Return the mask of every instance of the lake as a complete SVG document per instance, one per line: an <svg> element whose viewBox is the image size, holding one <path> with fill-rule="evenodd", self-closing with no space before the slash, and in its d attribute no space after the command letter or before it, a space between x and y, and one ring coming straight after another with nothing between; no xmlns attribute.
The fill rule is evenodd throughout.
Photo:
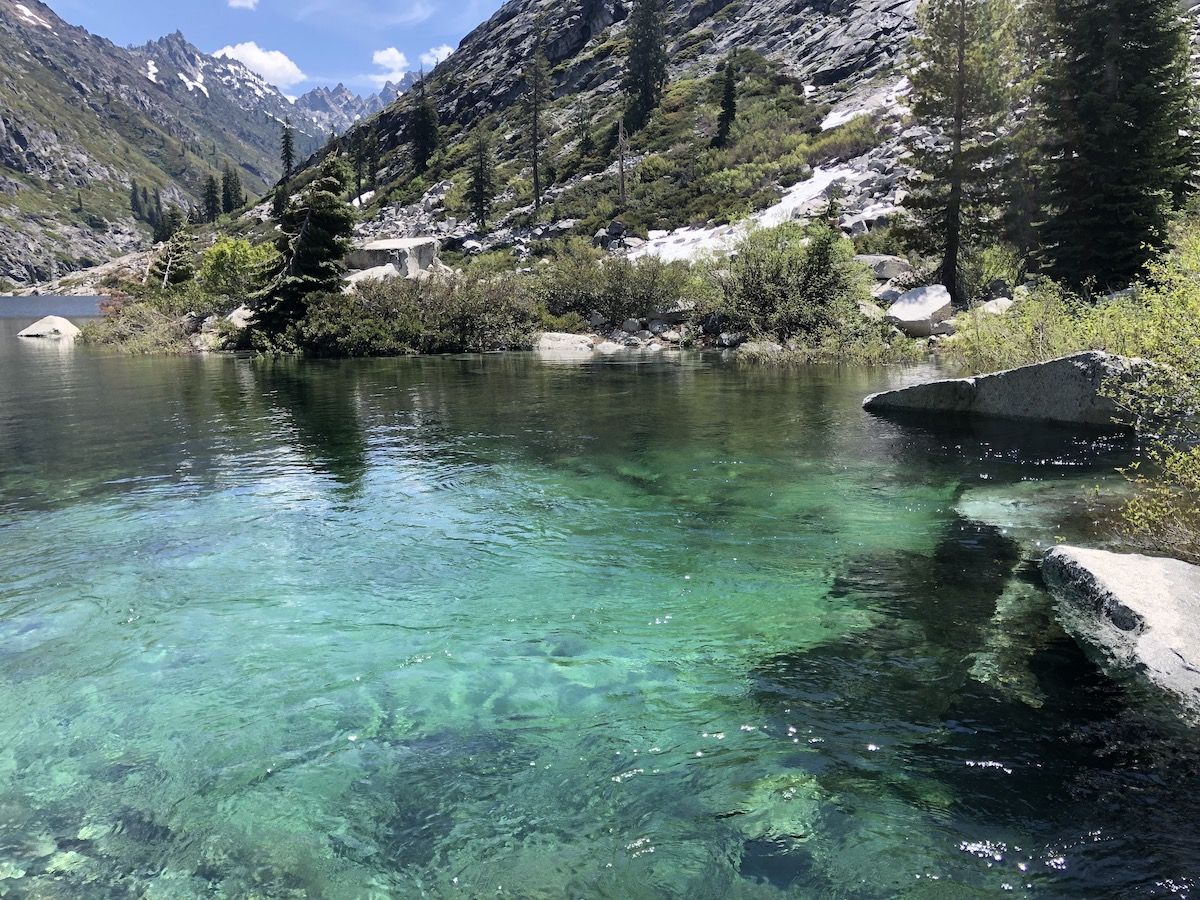
<svg viewBox="0 0 1200 900"><path fill-rule="evenodd" d="M1089 538L1095 526L1093 490L1125 456L1120 443L1025 426L936 430L869 417L858 406L864 393L929 375L929 370L760 370L700 355L553 364L525 354L331 363L237 358L127 358L51 343L17 341L15 320L0 322L0 897L890 898L1187 896L1200 868L1200 759L1192 734L1132 684L1113 683L1059 630L1030 558L1036 542Z"/></svg>

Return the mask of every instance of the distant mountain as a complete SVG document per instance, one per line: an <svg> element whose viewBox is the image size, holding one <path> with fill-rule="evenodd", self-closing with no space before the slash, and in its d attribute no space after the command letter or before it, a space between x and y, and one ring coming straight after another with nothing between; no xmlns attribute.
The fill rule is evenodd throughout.
<svg viewBox="0 0 1200 900"><path fill-rule="evenodd" d="M353 93L341 83L332 89L319 87L299 97L295 102L295 109L324 128L326 132L343 133L357 122L370 116L389 106L412 87L416 80L414 73L408 73L398 82L387 82L379 92L365 97Z"/></svg>
<svg viewBox="0 0 1200 900"><path fill-rule="evenodd" d="M278 146L282 120L292 117L301 154L317 149L329 135L324 123L299 111L273 86L235 60L206 56L178 32L139 48L122 48L69 24L38 0L0 0L0 281L24 284L47 279L145 245L149 230L133 218L130 207L131 182L160 191L165 202L188 206L197 202L206 176L228 165L238 168L248 191L260 191L279 177Z"/></svg>

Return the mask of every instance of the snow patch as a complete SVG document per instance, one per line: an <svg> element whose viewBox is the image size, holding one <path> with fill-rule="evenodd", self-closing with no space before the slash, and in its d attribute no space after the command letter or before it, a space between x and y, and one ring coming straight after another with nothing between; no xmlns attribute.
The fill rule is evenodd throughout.
<svg viewBox="0 0 1200 900"><path fill-rule="evenodd" d="M832 111L826 116L821 125L823 132L845 124L861 116L873 114L884 110L893 111L902 114L907 111L900 100L911 92L911 84L905 76L892 85L857 99L853 105Z"/></svg>
<svg viewBox="0 0 1200 900"><path fill-rule="evenodd" d="M157 76L159 69L154 60L147 60L146 78L153 83L158 84Z"/></svg>
<svg viewBox="0 0 1200 900"><path fill-rule="evenodd" d="M368 191L351 201L351 205L356 208L361 208L370 202L377 192L373 191Z"/></svg>
<svg viewBox="0 0 1200 900"><path fill-rule="evenodd" d="M817 167L810 178L792 187L778 203L752 216L742 223L711 228L683 228L671 232L651 231L647 243L630 254L631 259L654 256L666 262L696 259L704 255L728 253L752 226L774 227L815 211L826 202L824 194L835 182L859 180L866 176L850 167L842 165L826 169Z"/></svg>
<svg viewBox="0 0 1200 900"><path fill-rule="evenodd" d="M179 72L178 76L184 83L189 93L198 88L206 97L210 97L208 89L204 84L203 73L199 73L194 81L190 79L185 73Z"/></svg>
<svg viewBox="0 0 1200 900"><path fill-rule="evenodd" d="M52 26L45 20L33 12L26 5L19 3L13 4L19 15L31 24L46 28L48 30L52 30Z"/></svg>

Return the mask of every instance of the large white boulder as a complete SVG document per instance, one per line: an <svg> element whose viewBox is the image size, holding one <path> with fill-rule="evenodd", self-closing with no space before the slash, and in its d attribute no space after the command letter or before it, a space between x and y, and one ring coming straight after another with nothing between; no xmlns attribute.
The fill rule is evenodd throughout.
<svg viewBox="0 0 1200 900"><path fill-rule="evenodd" d="M1131 378L1149 364L1142 360L1126 358L1097 351L1089 351L1045 362L975 377L934 381L872 395L864 399L864 408L873 412L897 412L994 417L1093 427L1111 426L1119 411L1114 401L1101 393L1110 381Z"/></svg>
<svg viewBox="0 0 1200 900"><path fill-rule="evenodd" d="M595 347L595 339L586 335L547 332L540 335L535 344L535 349L539 354L554 355L568 355L591 354Z"/></svg>
<svg viewBox="0 0 1200 900"><path fill-rule="evenodd" d="M890 306L887 312L887 319L907 335L918 338L929 337L938 332L937 326L953 316L953 307L948 289L942 285L932 285L914 289L906 292Z"/></svg>
<svg viewBox="0 0 1200 900"><path fill-rule="evenodd" d="M1194 712L1200 712L1200 568L1174 559L1115 553L1060 545L1046 552L1042 565L1043 579L1059 601L1059 616L1065 628L1082 643L1101 652L1110 666L1142 676L1177 697Z"/></svg>
<svg viewBox="0 0 1200 900"><path fill-rule="evenodd" d="M346 292L353 292L360 285L366 282L379 282L403 277L399 268L393 262L388 264L367 269L349 274L344 280L346 284Z"/></svg>
<svg viewBox="0 0 1200 900"><path fill-rule="evenodd" d="M353 270L368 270L392 264L407 278L415 278L432 267L440 249L440 242L435 237L420 237L372 241L351 250L346 259L347 267Z"/></svg>
<svg viewBox="0 0 1200 900"><path fill-rule="evenodd" d="M52 315L44 317L18 333L18 337L29 338L35 338L74 339L81 333L80 329L67 319L59 316Z"/></svg>

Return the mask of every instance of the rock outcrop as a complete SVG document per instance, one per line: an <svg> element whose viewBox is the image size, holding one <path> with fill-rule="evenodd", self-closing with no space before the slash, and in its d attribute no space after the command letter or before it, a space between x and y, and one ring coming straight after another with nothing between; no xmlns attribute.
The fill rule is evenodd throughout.
<svg viewBox="0 0 1200 900"><path fill-rule="evenodd" d="M1043 579L1059 601L1059 614L1065 628L1081 642L1101 652L1110 666L1140 675L1180 699L1193 712L1200 711L1200 568L1177 560L1062 546L1047 551L1042 564Z"/></svg>
<svg viewBox="0 0 1200 900"><path fill-rule="evenodd" d="M65 317L50 315L39 320L18 333L18 337L25 338L46 338L74 340L82 331Z"/></svg>
<svg viewBox="0 0 1200 900"><path fill-rule="evenodd" d="M439 240L431 237L419 237L371 241L350 251L346 259L347 266L354 270L379 270L387 266L392 266L405 278L416 278L433 267L438 258ZM381 271L373 277L385 277Z"/></svg>
<svg viewBox="0 0 1200 900"><path fill-rule="evenodd" d="M887 309L886 319L910 337L925 338L937 334L951 333L947 321L954 315L950 293L944 285L933 285L914 289L904 293Z"/></svg>
<svg viewBox="0 0 1200 900"><path fill-rule="evenodd" d="M1045 362L975 377L934 381L872 395L864 399L865 410L878 413L892 412L991 417L1088 427L1112 427L1119 411L1114 401L1104 394L1105 385L1111 381L1134 377L1147 363L1098 351L1089 351Z"/></svg>

